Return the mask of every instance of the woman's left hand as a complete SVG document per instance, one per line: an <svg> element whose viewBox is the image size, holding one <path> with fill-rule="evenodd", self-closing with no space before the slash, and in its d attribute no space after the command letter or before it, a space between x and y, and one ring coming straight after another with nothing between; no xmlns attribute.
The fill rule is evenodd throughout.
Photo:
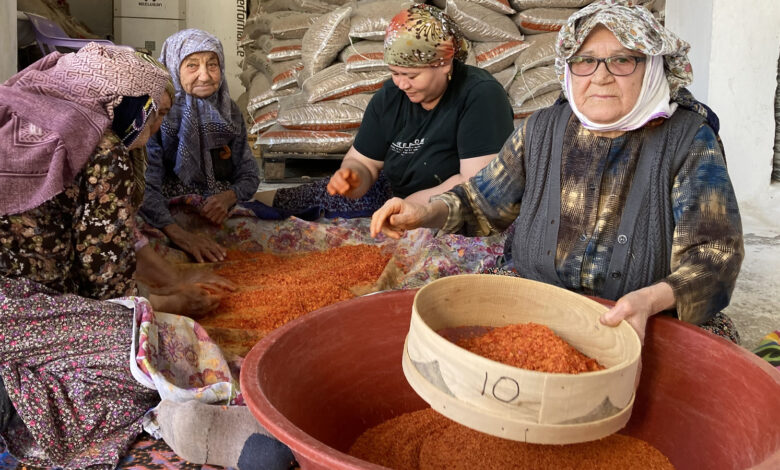
<svg viewBox="0 0 780 470"><path fill-rule="evenodd" d="M209 197L207 198L205 203L201 210L201 215L213 223L218 225L222 224L227 217L230 209L237 201L236 193L232 190L228 190Z"/></svg>
<svg viewBox="0 0 780 470"><path fill-rule="evenodd" d="M630 292L619 299L614 306L600 317L600 323L610 326L617 326L621 320L625 320L634 328L643 345L644 341L647 321L650 316L675 306L674 294L670 285L665 282L661 282L650 286Z"/></svg>

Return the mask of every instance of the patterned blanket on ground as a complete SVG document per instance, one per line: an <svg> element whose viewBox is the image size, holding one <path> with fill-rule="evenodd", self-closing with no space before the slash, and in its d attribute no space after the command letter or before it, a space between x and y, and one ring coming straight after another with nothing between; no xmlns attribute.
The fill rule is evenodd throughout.
<svg viewBox="0 0 780 470"><path fill-rule="evenodd" d="M503 252L504 235L472 238L448 234L438 235L431 229L420 229L409 232L398 241L382 236L375 239L369 235L369 218L304 220L292 217L282 220L261 220L250 210L237 207L223 226L215 226L199 216L195 208L202 203L202 199L195 196L176 198L172 206L172 213L179 224L190 231L203 234L216 240L229 250L269 253L282 256L327 250L352 245L369 245L381 247L384 252L393 254L384 273L375 285L360 292L367 293L378 290L417 288L436 278L462 273L475 273L494 267L497 259ZM228 352L243 355L248 351L247 344L253 344L269 331L263 330L253 331L225 328L229 325L217 325L208 318L203 320L204 326L214 340ZM185 267L205 267L193 263L184 252L171 245L163 233L147 225L142 225L142 230L156 251L171 261ZM218 270L221 263L208 265Z"/></svg>

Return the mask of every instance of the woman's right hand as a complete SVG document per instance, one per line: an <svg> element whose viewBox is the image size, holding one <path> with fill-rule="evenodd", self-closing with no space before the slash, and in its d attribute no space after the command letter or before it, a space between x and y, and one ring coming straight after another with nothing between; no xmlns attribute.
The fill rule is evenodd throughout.
<svg viewBox="0 0 780 470"><path fill-rule="evenodd" d="M176 224L172 224L162 229L177 246L194 257L197 262L201 263L205 261L212 262L223 261L227 254L226 249L213 240L198 234L187 232Z"/></svg>
<svg viewBox="0 0 780 470"><path fill-rule="evenodd" d="M336 195L336 194L349 197L353 191L359 188L361 180L358 172L351 168L339 168L334 174L329 181L326 189L330 195Z"/></svg>
<svg viewBox="0 0 780 470"><path fill-rule="evenodd" d="M219 305L222 299L228 292L212 284L204 284L198 283L192 284L189 283L185 284L180 284L168 289L166 294L157 294L151 296L152 303L155 309L169 313L187 316L196 319L201 317L215 310Z"/></svg>
<svg viewBox="0 0 780 470"><path fill-rule="evenodd" d="M423 205L407 201L398 197L394 197L389 200L379 209L373 214L370 226L370 232L372 237L376 237L379 233L383 233L393 239L399 239L404 233L407 230L415 229L423 226L428 217L430 205Z"/></svg>

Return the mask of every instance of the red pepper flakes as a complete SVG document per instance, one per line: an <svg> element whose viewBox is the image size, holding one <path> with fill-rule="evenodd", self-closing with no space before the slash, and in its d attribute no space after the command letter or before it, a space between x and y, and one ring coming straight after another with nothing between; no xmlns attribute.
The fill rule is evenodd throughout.
<svg viewBox="0 0 780 470"><path fill-rule="evenodd" d="M355 442L349 450L350 455L372 463L399 470L449 470L498 469L645 470L674 470L674 467L662 453L645 441L617 433L596 441L566 445L548 445L530 444L503 439L476 431L452 421L429 408L415 412L403 414L367 430Z"/></svg>
<svg viewBox="0 0 780 470"><path fill-rule="evenodd" d="M383 254L380 247L367 245L350 245L319 252L282 256L259 252L246 252L229 250L224 266L216 270L216 273L238 284L240 289L224 298L215 312L199 320L202 325L209 327L229 328L259 331L265 334L304 314L333 303L355 297L350 288L357 286L374 284L389 261L390 255Z"/></svg>
<svg viewBox="0 0 780 470"><path fill-rule="evenodd" d="M492 329L486 333L475 337L458 340L456 344L461 347L483 357L515 367L542 372L576 374L582 372L596 371L605 369L596 360L584 355L557 335L548 326L530 322L523 324L516 324Z"/></svg>

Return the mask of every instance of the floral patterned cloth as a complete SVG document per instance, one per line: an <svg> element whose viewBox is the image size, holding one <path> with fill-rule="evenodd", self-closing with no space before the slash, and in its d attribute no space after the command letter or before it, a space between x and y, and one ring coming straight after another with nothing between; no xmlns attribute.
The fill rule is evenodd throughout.
<svg viewBox="0 0 780 470"><path fill-rule="evenodd" d="M159 401L158 394L137 382L130 373L128 349L130 348L133 312L121 305L57 292L27 279L0 278L0 374L18 414L12 421L2 438L12 454L26 464L38 466L59 466L69 469L109 469L115 467L120 458L142 430L142 419L147 410Z"/></svg>
<svg viewBox="0 0 780 470"><path fill-rule="evenodd" d="M199 324L187 317L155 312L144 298L135 297L114 300L135 312L132 335L131 356L134 360L130 365L133 375L139 383L158 392L161 399L179 402L195 400L207 403L238 405L245 405L239 390L239 380L240 358L226 359L219 347ZM144 429L157 438L161 438L154 408L144 418Z"/></svg>
<svg viewBox="0 0 780 470"><path fill-rule="evenodd" d="M13 277L26 277L62 293L72 293L95 299L104 299L134 294L135 284L132 277L135 268L135 253L133 244L134 212L131 201L134 187L131 158L113 132L106 131L95 152L91 155L84 168L70 185L61 193L37 207L18 214L0 216L0 276Z"/></svg>
<svg viewBox="0 0 780 470"><path fill-rule="evenodd" d="M210 223L197 214L197 208L204 200L199 196L192 195L171 200L171 208L177 223L189 230L211 237L228 249L286 254L325 250L339 246L357 244L392 245L394 255L391 262L400 267L403 273L390 288L417 288L436 278L461 273L474 273L495 265L497 258L503 254L504 233L485 237L467 237L455 234L438 234L430 229L420 229L409 231L399 240L393 240L382 235L375 239L369 233L370 218L301 220L293 217L282 220L259 220L251 210L236 206L221 228ZM187 254L172 246L163 232L141 222L140 229L149 239L156 251L173 263L189 263Z"/></svg>

